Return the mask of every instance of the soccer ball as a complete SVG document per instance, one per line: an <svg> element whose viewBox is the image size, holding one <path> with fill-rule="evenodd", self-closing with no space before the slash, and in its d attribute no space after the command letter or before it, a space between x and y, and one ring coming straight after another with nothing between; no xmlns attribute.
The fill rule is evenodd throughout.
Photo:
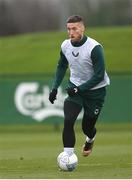
<svg viewBox="0 0 132 180"><path fill-rule="evenodd" d="M62 152L58 155L57 159L57 163L60 169L60 170L67 171L73 171L76 167L78 163L78 159L75 153L73 153L73 154L69 156L67 152Z"/></svg>

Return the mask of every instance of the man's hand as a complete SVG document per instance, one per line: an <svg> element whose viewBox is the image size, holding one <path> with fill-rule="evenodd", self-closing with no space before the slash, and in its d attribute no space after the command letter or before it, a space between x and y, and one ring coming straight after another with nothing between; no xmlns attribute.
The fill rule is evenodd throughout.
<svg viewBox="0 0 132 180"><path fill-rule="evenodd" d="M53 105L54 103L54 102L56 99L57 93L57 89L52 89L49 95L49 100Z"/></svg>
<svg viewBox="0 0 132 180"><path fill-rule="evenodd" d="M78 94L79 90L78 87L71 87L73 88L68 88L66 89L69 96L73 96L77 94Z"/></svg>

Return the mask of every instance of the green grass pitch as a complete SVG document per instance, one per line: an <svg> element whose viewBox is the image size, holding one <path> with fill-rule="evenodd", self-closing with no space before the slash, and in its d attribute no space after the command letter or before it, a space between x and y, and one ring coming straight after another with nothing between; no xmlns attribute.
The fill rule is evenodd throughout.
<svg viewBox="0 0 132 180"><path fill-rule="evenodd" d="M79 159L79 163L77 169L72 172L63 172L59 171L56 162L56 158L58 154L62 151L62 145L61 136L62 126L60 126L60 130L55 130L52 125L47 125L43 124L39 125L10 125L12 126L5 125L1 125L0 130L0 178L4 179L8 179L10 178L15 179L19 178L44 179L65 179L71 179L106 178L132 178L132 145L131 141L132 137L132 124L122 124L98 123L97 125L98 131L94 147L92 154L88 157L82 157L81 152L81 148L84 141L84 137L82 133L80 128L80 124L75 125L76 133L76 153Z"/></svg>

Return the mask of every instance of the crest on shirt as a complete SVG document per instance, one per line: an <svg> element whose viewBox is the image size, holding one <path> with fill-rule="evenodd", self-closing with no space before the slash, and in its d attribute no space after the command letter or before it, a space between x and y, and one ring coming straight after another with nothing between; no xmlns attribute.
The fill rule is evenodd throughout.
<svg viewBox="0 0 132 180"><path fill-rule="evenodd" d="M95 115L98 115L99 113L99 109L97 107L94 112Z"/></svg>
<svg viewBox="0 0 132 180"><path fill-rule="evenodd" d="M74 57L78 57L79 53L80 52L74 53L72 50L72 54Z"/></svg>

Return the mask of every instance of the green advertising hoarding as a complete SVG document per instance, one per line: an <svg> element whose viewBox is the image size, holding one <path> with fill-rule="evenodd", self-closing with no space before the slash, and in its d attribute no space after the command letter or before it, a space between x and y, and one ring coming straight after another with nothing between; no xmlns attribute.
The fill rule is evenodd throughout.
<svg viewBox="0 0 132 180"><path fill-rule="evenodd" d="M62 85L59 89L57 99L54 105L51 104L48 99L49 94L51 85L51 77L46 76L42 77L29 78L27 81L27 78L1 78L0 81L0 123L40 123L58 123L63 122L63 104L64 100L67 95L65 90L66 86L67 80L64 80ZM108 87L106 101L99 119L104 122L131 122L132 120L132 110L131 112L132 104L132 98L131 94L132 90L132 76L111 76L111 85ZM81 119L83 114L83 110L79 115L78 119Z"/></svg>
<svg viewBox="0 0 132 180"><path fill-rule="evenodd" d="M50 78L46 77L44 77L44 79L40 78L33 80L31 80L35 78L30 78L30 80L29 80L20 79L16 78L0 80L0 88L1 86L0 95L0 100L1 98L0 107L0 123L25 123L46 122L50 122L54 121L54 123L62 121L63 113L63 102L66 95L67 94L63 93L62 87L59 88L58 95L58 99L53 106L50 102L49 103L48 97L50 90L50 84L51 86Z"/></svg>

